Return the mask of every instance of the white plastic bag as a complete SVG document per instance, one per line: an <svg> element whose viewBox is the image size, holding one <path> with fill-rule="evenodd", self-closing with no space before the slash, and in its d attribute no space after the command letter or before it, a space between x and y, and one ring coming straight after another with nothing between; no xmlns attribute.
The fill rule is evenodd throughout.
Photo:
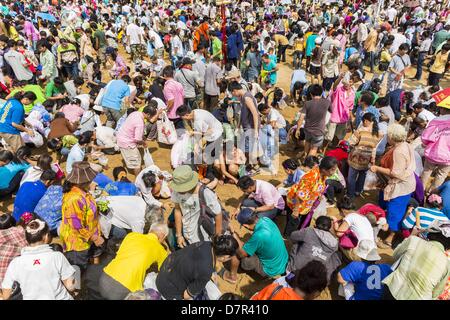
<svg viewBox="0 0 450 320"><path fill-rule="evenodd" d="M173 123L168 118L166 113L164 112L162 115L162 120L158 120L157 122L158 142L171 145L175 144L177 140L177 135L175 127Z"/></svg>
<svg viewBox="0 0 450 320"><path fill-rule="evenodd" d="M377 189L378 178L376 174L369 170L366 175L364 186L364 191L369 191Z"/></svg>
<svg viewBox="0 0 450 320"><path fill-rule="evenodd" d="M146 168L152 165L154 165L154 162L151 154L148 148L145 148L144 152L143 161L144 159L144 164Z"/></svg>
<svg viewBox="0 0 450 320"><path fill-rule="evenodd" d="M171 150L171 164L174 169L181 165L184 162L188 159L188 155L193 151L193 147L188 134L183 134L176 142L173 146Z"/></svg>

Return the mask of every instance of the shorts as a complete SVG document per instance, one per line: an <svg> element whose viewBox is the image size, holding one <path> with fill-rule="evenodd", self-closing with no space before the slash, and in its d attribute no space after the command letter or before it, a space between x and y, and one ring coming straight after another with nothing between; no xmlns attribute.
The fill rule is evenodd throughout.
<svg viewBox="0 0 450 320"><path fill-rule="evenodd" d="M122 110L117 110L105 107L104 108L104 113L106 117L108 122L114 123L116 124L123 115L123 114Z"/></svg>
<svg viewBox="0 0 450 320"><path fill-rule="evenodd" d="M14 134L4 133L0 133L0 138L3 138L8 146L5 146L6 149L8 149L14 153L22 146L24 145L24 142L20 134Z"/></svg>
<svg viewBox="0 0 450 320"><path fill-rule="evenodd" d="M97 51L97 55L98 59L103 63L106 62L106 47L100 47Z"/></svg>
<svg viewBox="0 0 450 320"><path fill-rule="evenodd" d="M140 169L141 167L142 159L141 154L138 148L136 147L134 148L120 148L121 153L127 168L130 169Z"/></svg>
<svg viewBox="0 0 450 320"><path fill-rule="evenodd" d="M345 123L339 124L330 122L327 127L327 133L325 137L326 141L332 141L335 135L339 140L341 140L345 137L347 128L347 124Z"/></svg>
<svg viewBox="0 0 450 320"><path fill-rule="evenodd" d="M311 144L311 146L316 147L318 147L322 146L324 138L324 136L316 136L312 135L307 132L305 132L305 141Z"/></svg>
<svg viewBox="0 0 450 320"><path fill-rule="evenodd" d="M268 277L268 275L264 272L262 264L259 258L255 255L252 256L243 258L241 261L240 265L243 270L248 271L254 271L256 272L263 277Z"/></svg>
<svg viewBox="0 0 450 320"><path fill-rule="evenodd" d="M321 67L320 66L318 67L311 65L310 66L310 73L313 75L319 75L321 71Z"/></svg>

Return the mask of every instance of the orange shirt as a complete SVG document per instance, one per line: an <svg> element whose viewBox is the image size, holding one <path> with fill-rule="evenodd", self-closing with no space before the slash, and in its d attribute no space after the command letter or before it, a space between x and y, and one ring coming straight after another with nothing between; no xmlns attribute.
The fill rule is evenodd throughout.
<svg viewBox="0 0 450 320"><path fill-rule="evenodd" d="M274 294L273 293L277 288L280 285L277 283L272 283L263 289L252 297L251 300L302 300L304 299L300 296L291 288L284 287L280 289Z"/></svg>

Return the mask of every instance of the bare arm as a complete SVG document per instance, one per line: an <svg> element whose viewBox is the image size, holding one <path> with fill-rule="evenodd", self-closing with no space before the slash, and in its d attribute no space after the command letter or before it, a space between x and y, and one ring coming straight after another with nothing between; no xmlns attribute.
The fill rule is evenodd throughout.
<svg viewBox="0 0 450 320"><path fill-rule="evenodd" d="M222 214L219 214L214 217L215 222L215 235L221 235L222 233L222 223L223 219Z"/></svg>
<svg viewBox="0 0 450 320"><path fill-rule="evenodd" d="M181 209L179 205L177 203L175 206L174 216L175 218L175 226L177 242L180 247L182 248L187 245L186 244L185 240L182 234L182 218Z"/></svg>

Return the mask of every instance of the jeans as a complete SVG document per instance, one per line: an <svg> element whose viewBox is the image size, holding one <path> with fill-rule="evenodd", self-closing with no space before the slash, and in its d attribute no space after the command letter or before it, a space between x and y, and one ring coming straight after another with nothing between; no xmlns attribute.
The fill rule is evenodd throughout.
<svg viewBox="0 0 450 320"><path fill-rule="evenodd" d="M401 93L404 91L401 89L397 89L393 91L388 93L389 101L390 105L393 110L395 116L395 120L399 121L401 117L400 107L401 105Z"/></svg>
<svg viewBox="0 0 450 320"><path fill-rule="evenodd" d="M368 170L357 170L351 167L349 167L348 179L347 184L347 195L352 198L355 197L356 193L360 193L363 191L366 175Z"/></svg>
<svg viewBox="0 0 450 320"><path fill-rule="evenodd" d="M273 219L282 211L276 207L272 209L267 211L258 212L258 216L261 217L267 217L271 219ZM253 199L247 198L242 202L242 207L247 207L254 208L261 207L263 204Z"/></svg>
<svg viewBox="0 0 450 320"><path fill-rule="evenodd" d="M439 82L443 75L444 74L440 74L436 73L430 71L429 73L428 84L430 86L435 86L439 85Z"/></svg>
<svg viewBox="0 0 450 320"><path fill-rule="evenodd" d="M375 58L375 52L366 52L366 57L365 55L366 61L369 60L370 71L372 74L374 70Z"/></svg>
<svg viewBox="0 0 450 320"><path fill-rule="evenodd" d="M279 45L278 48L278 55L277 53L278 62L286 62L286 50L288 46L286 45Z"/></svg>
<svg viewBox="0 0 450 320"><path fill-rule="evenodd" d="M417 70L416 74L414 78L418 80L420 80L422 76L423 63L425 58L426 54L425 52L419 52L418 56L417 65Z"/></svg>
<svg viewBox="0 0 450 320"><path fill-rule="evenodd" d="M69 78L73 79L77 77L78 77L79 72L78 65L78 63L76 62L71 64L63 63L62 66L63 68L66 72Z"/></svg>
<svg viewBox="0 0 450 320"><path fill-rule="evenodd" d="M302 63L303 56L303 52L301 51L294 51L293 54L293 68L296 69L300 68Z"/></svg>

